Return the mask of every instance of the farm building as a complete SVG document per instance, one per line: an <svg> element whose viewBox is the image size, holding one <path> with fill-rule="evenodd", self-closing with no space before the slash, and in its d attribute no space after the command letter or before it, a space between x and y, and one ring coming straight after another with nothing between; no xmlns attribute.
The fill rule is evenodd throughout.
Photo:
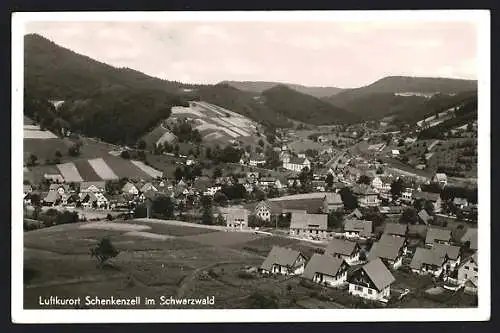
<svg viewBox="0 0 500 333"><path fill-rule="evenodd" d="M293 156L286 159L283 162L283 168L293 171L297 172L301 172L304 168L310 169L311 167L311 163L307 158L303 157L304 158L296 157Z"/></svg>
<svg viewBox="0 0 500 333"><path fill-rule="evenodd" d="M305 267L302 277L322 285L334 287L344 284L346 280L347 272L349 265L342 259L332 257L326 254L322 255L315 253Z"/></svg>
<svg viewBox="0 0 500 333"><path fill-rule="evenodd" d="M328 212L341 210L344 207L342 199L339 193L327 192L326 194L326 198L328 210Z"/></svg>
<svg viewBox="0 0 500 333"><path fill-rule="evenodd" d="M80 192L87 193L85 192L104 193L105 191L105 181L87 181L89 182L84 182L80 183Z"/></svg>
<svg viewBox="0 0 500 333"><path fill-rule="evenodd" d="M464 244L469 243L469 248L473 250L477 250L478 248L478 233L477 228L468 228L467 230L460 240L461 243Z"/></svg>
<svg viewBox="0 0 500 333"><path fill-rule="evenodd" d="M353 194L358 198L358 202L360 207L377 207L379 204L378 193L375 191L369 186L365 184L356 184L352 189Z"/></svg>
<svg viewBox="0 0 500 333"><path fill-rule="evenodd" d="M442 256L442 254L426 248L417 248L410 264L410 267L413 272L419 274L431 274L438 278L443 272L447 261L446 256Z"/></svg>
<svg viewBox="0 0 500 333"><path fill-rule="evenodd" d="M328 212L328 205L325 192L316 192L314 193L307 193L303 194L291 195L269 199L270 202L276 203L281 206L284 213L299 210L304 210L310 213L324 213Z"/></svg>
<svg viewBox="0 0 500 333"><path fill-rule="evenodd" d="M355 242L347 240L334 238L329 243L325 251L325 254L338 258L345 260L349 264L351 264L359 261L359 257L361 250L360 246Z"/></svg>
<svg viewBox="0 0 500 333"><path fill-rule="evenodd" d="M291 217L290 230L290 235L303 236L308 236L312 237L325 238L327 237L327 214L319 214L297 213L292 213Z"/></svg>
<svg viewBox="0 0 500 333"><path fill-rule="evenodd" d="M267 200L265 201L261 201L255 206L254 211L254 215L255 215L260 219L264 221L271 221L272 217L275 217L283 213L283 208L279 203Z"/></svg>
<svg viewBox="0 0 500 333"><path fill-rule="evenodd" d="M407 237L406 236L408 232L408 227L406 224L394 223L386 223L384 229L384 234L392 236L405 237Z"/></svg>
<svg viewBox="0 0 500 333"><path fill-rule="evenodd" d="M221 208L220 211L226 223L227 229L238 230L246 229L248 226L248 217L249 213L247 209L235 207L230 207L228 208Z"/></svg>
<svg viewBox="0 0 500 333"><path fill-rule="evenodd" d="M450 241L452 237L452 233L451 230L434 227L428 227L425 242L427 246L431 247L435 244L449 244Z"/></svg>
<svg viewBox="0 0 500 333"><path fill-rule="evenodd" d="M265 260L260 267L260 271L264 273L270 274L293 275L299 275L303 273L305 268L306 258L303 254L298 251L287 248L277 246L273 246L271 250Z"/></svg>
<svg viewBox="0 0 500 333"><path fill-rule="evenodd" d="M470 289L469 291L477 292L478 274L478 256L476 251L472 256L462 261L462 262L458 268L458 278L459 282L464 283L469 281L473 284L465 287Z"/></svg>
<svg viewBox="0 0 500 333"><path fill-rule="evenodd" d="M360 220L346 220L344 223L344 233L346 238L359 238L364 239L368 238L372 236L373 228L372 221Z"/></svg>
<svg viewBox="0 0 500 333"><path fill-rule="evenodd" d="M352 273L352 275L348 278L349 288L349 293L366 299L382 301L387 301L390 296L390 291L391 285L395 282L395 278L390 271L380 259L375 259L362 266Z"/></svg>

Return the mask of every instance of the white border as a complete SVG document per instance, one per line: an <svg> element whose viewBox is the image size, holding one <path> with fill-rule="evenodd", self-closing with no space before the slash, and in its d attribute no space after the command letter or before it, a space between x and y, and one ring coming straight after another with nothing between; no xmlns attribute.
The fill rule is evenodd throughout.
<svg viewBox="0 0 500 333"><path fill-rule="evenodd" d="M22 223L16 218L12 218L12 320L16 323L151 322L328 322L344 321L348 322L371 321L480 321L489 319L491 307L490 272L490 88L490 13L486 10L423 10L417 11L404 10L400 11L299 11L286 12L282 11L244 12L66 12L14 13L12 19L12 195L12 216L22 216L21 185L23 181L22 163L23 157L23 53L24 24L29 21L190 21L198 20L209 21L297 21L317 20L362 21L370 20L383 23L389 21L468 21L478 23L478 58L479 148L478 172L479 196L479 241L481 249L479 253L479 262L480 266L478 308L470 309L339 309L234 310L23 310L23 234Z"/></svg>

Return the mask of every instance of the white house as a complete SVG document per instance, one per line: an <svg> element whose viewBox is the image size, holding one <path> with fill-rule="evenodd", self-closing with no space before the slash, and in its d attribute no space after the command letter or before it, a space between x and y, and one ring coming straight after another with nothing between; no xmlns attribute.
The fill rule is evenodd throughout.
<svg viewBox="0 0 500 333"><path fill-rule="evenodd" d="M283 162L283 168L293 171L300 172L305 168L311 169L311 163L307 158L303 157L302 158L298 157L290 157L288 160Z"/></svg>
<svg viewBox="0 0 500 333"><path fill-rule="evenodd" d="M273 246L273 247L263 263L260 268L260 272L268 274L295 275L299 275L303 273L305 268L306 258L303 254L298 251L287 248L277 246Z"/></svg>
<svg viewBox="0 0 500 333"><path fill-rule="evenodd" d="M372 221L358 220L346 220L344 223L344 234L346 238L359 239L364 239L368 238L372 236L373 228Z"/></svg>
<svg viewBox="0 0 500 333"><path fill-rule="evenodd" d="M105 181L87 181L89 182L84 182L80 183L80 192L83 193L91 192L96 193L104 193L105 191Z"/></svg>
<svg viewBox="0 0 500 333"><path fill-rule="evenodd" d="M260 201L256 206L254 212L255 215L260 219L264 221L271 221L271 218L278 215L282 213L282 210L279 204L275 202L269 201Z"/></svg>
<svg viewBox="0 0 500 333"><path fill-rule="evenodd" d="M315 253L308 262L302 275L303 278L307 279L319 284L332 287L340 286L346 282L347 271L349 266L343 259L335 258L325 254L323 255Z"/></svg>
<svg viewBox="0 0 500 333"><path fill-rule="evenodd" d="M129 182L127 182L122 188L122 192L125 193L133 195L137 195L139 194L139 190L138 189L133 183Z"/></svg>
<svg viewBox="0 0 500 333"><path fill-rule="evenodd" d="M472 256L464 260L458 268L458 279L460 283L465 283L470 280L474 286L475 285L477 291L478 277L478 256L476 251Z"/></svg>
<svg viewBox="0 0 500 333"><path fill-rule="evenodd" d="M423 248L417 248L410 264L411 270L415 273L423 275L424 274L430 274L439 277L443 272L445 268L445 265L448 259L440 253L436 252L431 249Z"/></svg>
<svg viewBox="0 0 500 333"><path fill-rule="evenodd" d="M348 289L350 294L361 297L366 299L386 302L390 297L390 290L391 284L395 282L395 278L390 271L381 260L377 258L377 259L371 261L354 271L348 279L349 287Z"/></svg>
<svg viewBox="0 0 500 333"><path fill-rule="evenodd" d="M328 214L309 214L305 213L292 213L290 227L290 235L310 237L323 238L327 238L327 222Z"/></svg>
<svg viewBox="0 0 500 333"><path fill-rule="evenodd" d="M347 263L350 265L359 261L359 257L361 250L360 246L355 242L347 240L334 238L329 242L327 247L325 250L325 254L329 255L335 258L343 259Z"/></svg>
<svg viewBox="0 0 500 333"><path fill-rule="evenodd" d="M221 208L220 210L226 222L227 228L233 230L242 230L248 228L248 217L249 213L247 209L240 208L234 207L228 208Z"/></svg>
<svg viewBox="0 0 500 333"><path fill-rule="evenodd" d="M432 179L433 182L437 183L441 186L443 186L443 187L447 185L447 175L444 173L436 173Z"/></svg>

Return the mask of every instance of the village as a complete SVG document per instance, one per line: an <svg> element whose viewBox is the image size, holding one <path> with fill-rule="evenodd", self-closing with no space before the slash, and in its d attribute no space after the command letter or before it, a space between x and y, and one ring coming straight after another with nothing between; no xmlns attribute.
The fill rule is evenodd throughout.
<svg viewBox="0 0 500 333"><path fill-rule="evenodd" d="M339 288L347 293L369 301L385 304L395 297L390 287L398 282L394 272L403 271L413 274L431 276L437 285L444 290L477 294L477 188L452 184L445 173L436 173L430 178L408 174L382 162L377 155L356 155L352 146L367 140L360 138L343 149L328 148L322 151L296 151L283 140L273 150L282 165L276 169L266 169L268 162L265 156L243 153L239 165L254 170L224 175L217 171L211 176L184 177L187 169L195 167L197 163L194 158L186 158L185 165L176 170L176 180L159 177L148 181L122 178L118 180L73 182L68 183L61 179L48 178L41 185L24 184L25 222L39 220L48 226L63 223L105 220L109 221L139 218L179 220L191 223L218 226L229 232L270 234L310 242L316 249L310 258L300 251L275 245L257 270L261 274L296 276L330 288ZM41 227L32 222L24 226L29 229ZM403 289L397 298L405 296L408 290Z"/></svg>

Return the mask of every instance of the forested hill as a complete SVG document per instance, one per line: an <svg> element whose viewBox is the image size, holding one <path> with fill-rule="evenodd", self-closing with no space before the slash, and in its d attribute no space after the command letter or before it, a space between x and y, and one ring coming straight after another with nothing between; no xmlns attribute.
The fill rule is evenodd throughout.
<svg viewBox="0 0 500 333"><path fill-rule="evenodd" d="M311 124L317 125L346 123L351 123L360 120L356 115L312 96L300 93L285 86L280 85L263 92L264 102L267 106L276 112L292 119Z"/></svg>
<svg viewBox="0 0 500 333"><path fill-rule="evenodd" d="M33 95L42 96L48 99L59 100L86 98L101 91L123 88L156 90L173 93L177 93L181 87L188 86L182 83L158 79L128 68L117 68L79 54L60 46L37 34L29 34L24 37L24 65L25 89Z"/></svg>
<svg viewBox="0 0 500 333"><path fill-rule="evenodd" d="M277 86L282 85L299 92L313 96L318 98L329 97L338 93L344 89L335 87L307 86L295 84L275 82L257 81L223 81L222 84L228 84L233 87L239 90L260 94L266 90L273 88Z"/></svg>

